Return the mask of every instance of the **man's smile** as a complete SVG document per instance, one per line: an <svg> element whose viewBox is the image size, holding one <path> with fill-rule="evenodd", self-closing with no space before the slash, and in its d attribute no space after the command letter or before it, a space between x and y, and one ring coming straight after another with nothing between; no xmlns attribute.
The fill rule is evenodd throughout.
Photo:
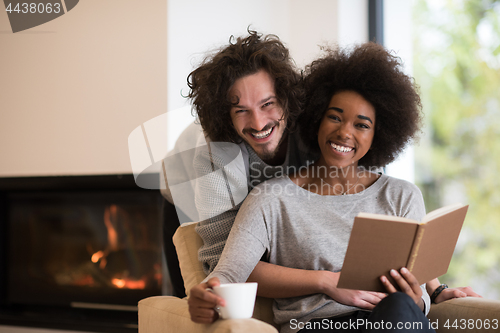
<svg viewBox="0 0 500 333"><path fill-rule="evenodd" d="M250 133L254 138L259 139L264 139L270 136L273 131L275 127L275 125L267 130L262 131L253 133Z"/></svg>

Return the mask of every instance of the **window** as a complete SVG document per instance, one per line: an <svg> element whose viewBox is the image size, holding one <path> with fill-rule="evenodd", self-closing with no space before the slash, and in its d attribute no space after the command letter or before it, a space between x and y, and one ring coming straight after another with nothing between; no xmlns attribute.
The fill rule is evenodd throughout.
<svg viewBox="0 0 500 333"><path fill-rule="evenodd" d="M413 5L413 73L420 88L425 114L425 132L415 150L415 182L422 190L428 211L453 202L462 202L470 205L467 217L448 272L441 280L454 286L471 285L475 291L489 298L500 299L500 192L500 139L500 0L458 0L448 1L414 0Z"/></svg>

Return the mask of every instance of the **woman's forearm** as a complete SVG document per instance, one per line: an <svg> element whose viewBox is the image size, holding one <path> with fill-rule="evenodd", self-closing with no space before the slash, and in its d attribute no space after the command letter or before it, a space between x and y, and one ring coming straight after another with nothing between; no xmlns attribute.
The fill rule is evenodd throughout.
<svg viewBox="0 0 500 333"><path fill-rule="evenodd" d="M250 282L258 282L258 295L263 297L274 298L281 298L294 297L320 293L325 293L328 288L335 287L337 283L339 274L328 271L320 271L299 269L284 267L260 261L252 272L247 281Z"/></svg>

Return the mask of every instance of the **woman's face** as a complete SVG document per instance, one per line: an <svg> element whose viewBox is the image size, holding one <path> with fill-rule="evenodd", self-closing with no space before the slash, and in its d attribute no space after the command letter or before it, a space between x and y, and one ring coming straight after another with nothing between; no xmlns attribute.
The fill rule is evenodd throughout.
<svg viewBox="0 0 500 333"><path fill-rule="evenodd" d="M322 156L319 160L327 165L342 168L352 165L357 166L360 159L367 153L371 146L374 136L376 116L374 107L359 94L353 91L343 91L335 94L331 99L328 107L321 122L318 133L318 141Z"/></svg>

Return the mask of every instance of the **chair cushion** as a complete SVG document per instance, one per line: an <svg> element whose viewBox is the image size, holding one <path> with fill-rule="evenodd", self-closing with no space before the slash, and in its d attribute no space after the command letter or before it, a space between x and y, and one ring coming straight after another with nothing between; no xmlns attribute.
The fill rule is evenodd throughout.
<svg viewBox="0 0 500 333"><path fill-rule="evenodd" d="M255 332L264 333L278 333L276 328L266 323L252 318L248 319L217 320L216 322L210 325L202 324L198 324L191 321L188 306L187 300L169 296L158 296L144 299L139 302L139 332L144 333L167 333L178 332L201 333L251 333Z"/></svg>
<svg viewBox="0 0 500 333"><path fill-rule="evenodd" d="M203 244L201 237L196 233L195 229L196 223L184 223L178 228L173 237L173 240L179 260L180 269L182 275L187 296L189 296L190 289L204 280L206 276L203 270L202 264L198 260L198 250Z"/></svg>

